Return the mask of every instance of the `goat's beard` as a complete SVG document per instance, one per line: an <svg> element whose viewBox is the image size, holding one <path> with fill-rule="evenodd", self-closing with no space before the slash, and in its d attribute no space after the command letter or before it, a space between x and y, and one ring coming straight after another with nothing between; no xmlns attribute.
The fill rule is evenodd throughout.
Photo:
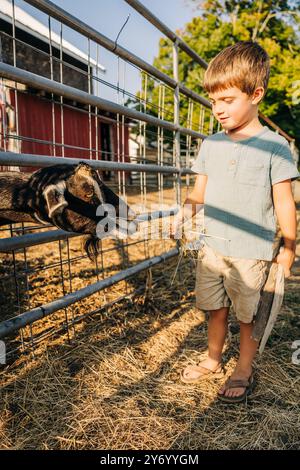
<svg viewBox="0 0 300 470"><path fill-rule="evenodd" d="M95 262L97 258L100 253L101 245L102 238L101 238L96 234L90 234L84 237L82 246L82 250L85 251L88 257L91 261ZM116 240L123 240L129 235L135 232L122 232L119 226L114 229L106 232L107 235L105 239L109 238L113 238Z"/></svg>
<svg viewBox="0 0 300 470"><path fill-rule="evenodd" d="M95 235L89 235L85 237L84 236L82 248L86 253L88 257L91 261L95 262L100 252L101 244L101 240Z"/></svg>

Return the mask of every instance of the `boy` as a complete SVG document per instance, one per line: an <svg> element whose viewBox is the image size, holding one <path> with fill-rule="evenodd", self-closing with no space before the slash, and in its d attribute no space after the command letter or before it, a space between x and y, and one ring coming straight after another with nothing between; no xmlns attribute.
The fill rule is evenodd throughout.
<svg viewBox="0 0 300 470"><path fill-rule="evenodd" d="M300 176L293 161L287 140L261 124L258 118L258 107L266 92L270 71L269 57L264 49L254 42L241 41L222 50L210 63L204 77L204 87L209 95L214 116L223 125L223 131L211 135L203 141L199 154L192 168L197 174L195 185L185 202L173 231L173 237L181 222L194 215L204 205L204 220L206 237L204 247L199 251L196 277L196 304L198 308L209 312L208 333L208 356L196 366L188 366L182 371L181 378L184 383L193 383L210 378L223 376L221 357L227 331L227 317L231 303L240 325L240 352L238 361L232 376L218 392L218 398L227 402L243 402L254 385L252 364L258 344L251 337L253 321L260 297L260 292L266 279L268 265L272 260L283 265L285 277L289 277L291 267L294 261L296 245L296 210L290 182ZM273 243L276 230L275 211L284 241L284 248L277 257L273 260Z"/></svg>

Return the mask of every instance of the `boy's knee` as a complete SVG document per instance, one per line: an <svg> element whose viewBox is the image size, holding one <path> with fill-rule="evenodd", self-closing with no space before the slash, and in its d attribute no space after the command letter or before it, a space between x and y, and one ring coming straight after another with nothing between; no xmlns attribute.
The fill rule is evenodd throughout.
<svg viewBox="0 0 300 470"><path fill-rule="evenodd" d="M211 310L209 311L209 315L217 319L223 319L228 317L229 309L229 307L223 307L215 310Z"/></svg>
<svg viewBox="0 0 300 470"><path fill-rule="evenodd" d="M253 328L254 322L254 320L252 320L246 321L248 320L243 321L239 320L240 329L241 328Z"/></svg>

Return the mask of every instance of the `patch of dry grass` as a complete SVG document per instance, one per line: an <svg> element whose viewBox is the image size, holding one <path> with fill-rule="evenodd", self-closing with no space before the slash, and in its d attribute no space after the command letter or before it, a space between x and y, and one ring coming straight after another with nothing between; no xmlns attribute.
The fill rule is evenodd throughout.
<svg viewBox="0 0 300 470"><path fill-rule="evenodd" d="M170 281L176 265L176 259L153 269L153 286L145 300L142 295L126 299L84 320L69 344L64 336L41 343L34 359L19 359L2 370L0 426L1 449L267 449L300 449L300 422L299 407L300 383L299 366L291 364L292 342L300 337L300 300L299 296L300 262L299 257L293 268L293 276L287 280L284 305L264 353L256 362L258 384L247 404L227 405L217 401L217 391L223 381L211 381L196 385L185 385L179 382L179 371L189 362L197 362L206 351L206 323L203 313L194 309L194 274L191 262L184 263L172 287ZM224 353L228 377L235 366L238 350L238 336L235 319L231 317L229 334ZM145 283L145 274L134 280L140 284ZM96 302L94 295L89 302ZM300 246L298 242L298 258Z"/></svg>

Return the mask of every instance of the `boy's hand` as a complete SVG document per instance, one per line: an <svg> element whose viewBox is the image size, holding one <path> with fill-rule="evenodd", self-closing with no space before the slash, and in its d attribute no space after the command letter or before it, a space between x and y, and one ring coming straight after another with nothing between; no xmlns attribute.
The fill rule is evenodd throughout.
<svg viewBox="0 0 300 470"><path fill-rule="evenodd" d="M277 263L282 265L284 269L284 273L285 277L286 278L290 277L291 274L290 269L292 267L295 257L295 251L291 249L282 247L281 246L279 254L275 257L273 261Z"/></svg>

